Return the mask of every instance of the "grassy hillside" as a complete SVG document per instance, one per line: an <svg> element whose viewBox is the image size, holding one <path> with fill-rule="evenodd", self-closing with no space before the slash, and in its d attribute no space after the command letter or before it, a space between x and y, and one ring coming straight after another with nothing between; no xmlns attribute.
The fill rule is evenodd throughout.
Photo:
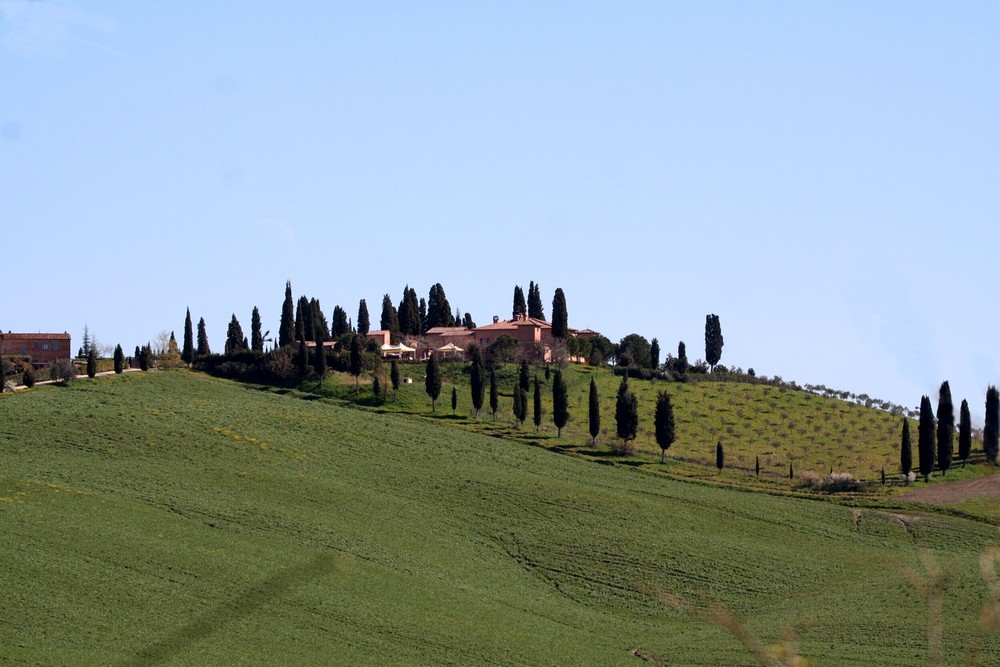
<svg viewBox="0 0 1000 667"><path fill-rule="evenodd" d="M976 559L999 539L995 528L943 516L899 518L807 500L750 494L642 475L624 466L604 466L422 419L369 412L258 390L184 372L164 372L87 380L0 397L0 554L5 602L0 631L0 661L39 664L386 664L643 665L632 650L670 665L755 665L748 652L723 630L667 606L641 590L649 586L695 601L718 599L766 644L783 640L785 627L797 627L802 652L817 665L925 665L927 608L905 574L921 570L918 549L947 564L952 579L943 600L948 664L965 664L964 648L977 642L980 610L987 596ZM978 655L983 666L1000 660L1000 640L991 634Z"/></svg>
<svg viewBox="0 0 1000 667"><path fill-rule="evenodd" d="M697 466L675 466L671 472L686 477L714 474L716 442L723 441L729 476L747 478L759 456L763 479L781 483L787 481L790 462L800 478L809 474L826 475L831 471L852 473L857 479L878 480L883 467L890 478L898 477L902 417L854 403L782 387L749 383L704 381L687 383L630 379L629 386L638 396L641 417L636 462L659 462L659 450L653 434L653 413L658 391L667 391L671 396L677 424L677 440L667 452L672 463L693 463ZM571 420L557 444L561 447L599 456L615 438L614 403L620 380L607 369L571 366L563 370L569 388ZM480 430L555 444L556 429L551 421L551 381L545 381L543 369L532 369L542 382L545 413L541 429L536 433L530 415L523 429L513 429L512 388L516 382L516 364L501 365L498 380L501 395L498 425L493 425L487 407L480 416ZM403 386L394 401L391 397L379 409L430 415L432 405L423 387L425 364L401 364L402 374L413 378L413 384ZM467 363L442 363L445 382L436 410L440 416L451 417L450 397L453 386L458 388L459 404L456 415L468 419L472 412ZM364 384L357 398L353 377L334 374L320 388L314 379L305 388L327 395L374 405L371 384ZM602 427L596 450L589 447L588 399L591 376L597 381L602 403ZM957 462L946 477L956 479L988 473L987 466L973 465L959 471ZM975 442L970 463L981 464L983 460L980 442ZM911 422L914 458L916 462L916 421Z"/></svg>

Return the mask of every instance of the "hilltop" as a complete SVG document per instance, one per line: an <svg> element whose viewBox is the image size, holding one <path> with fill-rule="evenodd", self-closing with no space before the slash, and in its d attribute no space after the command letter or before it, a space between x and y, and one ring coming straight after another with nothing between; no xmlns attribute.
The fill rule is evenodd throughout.
<svg viewBox="0 0 1000 667"><path fill-rule="evenodd" d="M724 630L666 606L645 590L662 590L702 605L703 595L722 603L765 644L782 643L786 627L796 627L801 651L819 664L913 665L926 661L925 604L904 573L922 571L917 550L952 564L944 620L948 664L964 664L963 649L977 643L980 606L986 590L978 571L978 555L997 541L994 527L945 516L910 517L909 529L890 513L718 488L640 474L629 466L604 466L426 419L365 411L296 393L278 394L179 370L87 380L0 397L3 547L5 595L12 605L1 653L16 661L59 663L324 662L342 664L640 664L637 654L669 665L753 665L752 657ZM1000 643L991 635L981 647L980 665L1000 658Z"/></svg>

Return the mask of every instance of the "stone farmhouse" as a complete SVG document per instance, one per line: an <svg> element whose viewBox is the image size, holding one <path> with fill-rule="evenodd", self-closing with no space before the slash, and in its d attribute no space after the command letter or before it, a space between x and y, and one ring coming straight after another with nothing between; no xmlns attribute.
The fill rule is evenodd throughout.
<svg viewBox="0 0 1000 667"><path fill-rule="evenodd" d="M72 359L71 342L71 336L67 333L16 333L0 331L0 356L11 356L30 357L32 364L37 367L48 366L56 361Z"/></svg>

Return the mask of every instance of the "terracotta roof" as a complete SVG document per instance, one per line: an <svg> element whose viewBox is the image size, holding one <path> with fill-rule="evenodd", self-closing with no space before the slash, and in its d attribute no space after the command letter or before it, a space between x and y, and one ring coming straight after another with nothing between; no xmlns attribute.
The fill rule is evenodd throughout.
<svg viewBox="0 0 1000 667"><path fill-rule="evenodd" d="M551 323L534 318L526 318L517 320L508 320L478 327L476 331L483 330L509 330L527 326L534 328L551 329Z"/></svg>
<svg viewBox="0 0 1000 667"><path fill-rule="evenodd" d="M455 335L472 333L470 332L472 331L464 327L431 327L426 333L426 335Z"/></svg>
<svg viewBox="0 0 1000 667"><path fill-rule="evenodd" d="M27 340L70 340L71 336L67 333L20 333L4 332L0 331L0 338Z"/></svg>

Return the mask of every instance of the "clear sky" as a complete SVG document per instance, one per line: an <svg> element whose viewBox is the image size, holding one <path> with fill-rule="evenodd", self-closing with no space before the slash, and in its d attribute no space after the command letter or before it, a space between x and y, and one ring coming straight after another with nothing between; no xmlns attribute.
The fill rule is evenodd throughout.
<svg viewBox="0 0 1000 667"><path fill-rule="evenodd" d="M1000 319L996 284L1000 213L1000 2L392 2L95 2L0 0L0 328L23 331L70 331L77 347L85 324L102 341L131 349L170 329L182 336L185 307L206 320L212 346L220 350L233 312L248 333L252 306L260 307L265 327L276 331L286 279L296 293L318 298L328 316L339 303L354 317L364 297L377 324L383 293L398 302L407 283L423 296L440 281L450 302L481 324L510 313L514 284L539 283L548 315L554 288L565 289L571 326L596 328L614 341L631 332L658 338L665 353L684 340L691 358L704 356L704 316L718 313L725 339L722 362L805 383L824 384L914 407L944 381L981 416L986 385L1000 382Z"/></svg>

